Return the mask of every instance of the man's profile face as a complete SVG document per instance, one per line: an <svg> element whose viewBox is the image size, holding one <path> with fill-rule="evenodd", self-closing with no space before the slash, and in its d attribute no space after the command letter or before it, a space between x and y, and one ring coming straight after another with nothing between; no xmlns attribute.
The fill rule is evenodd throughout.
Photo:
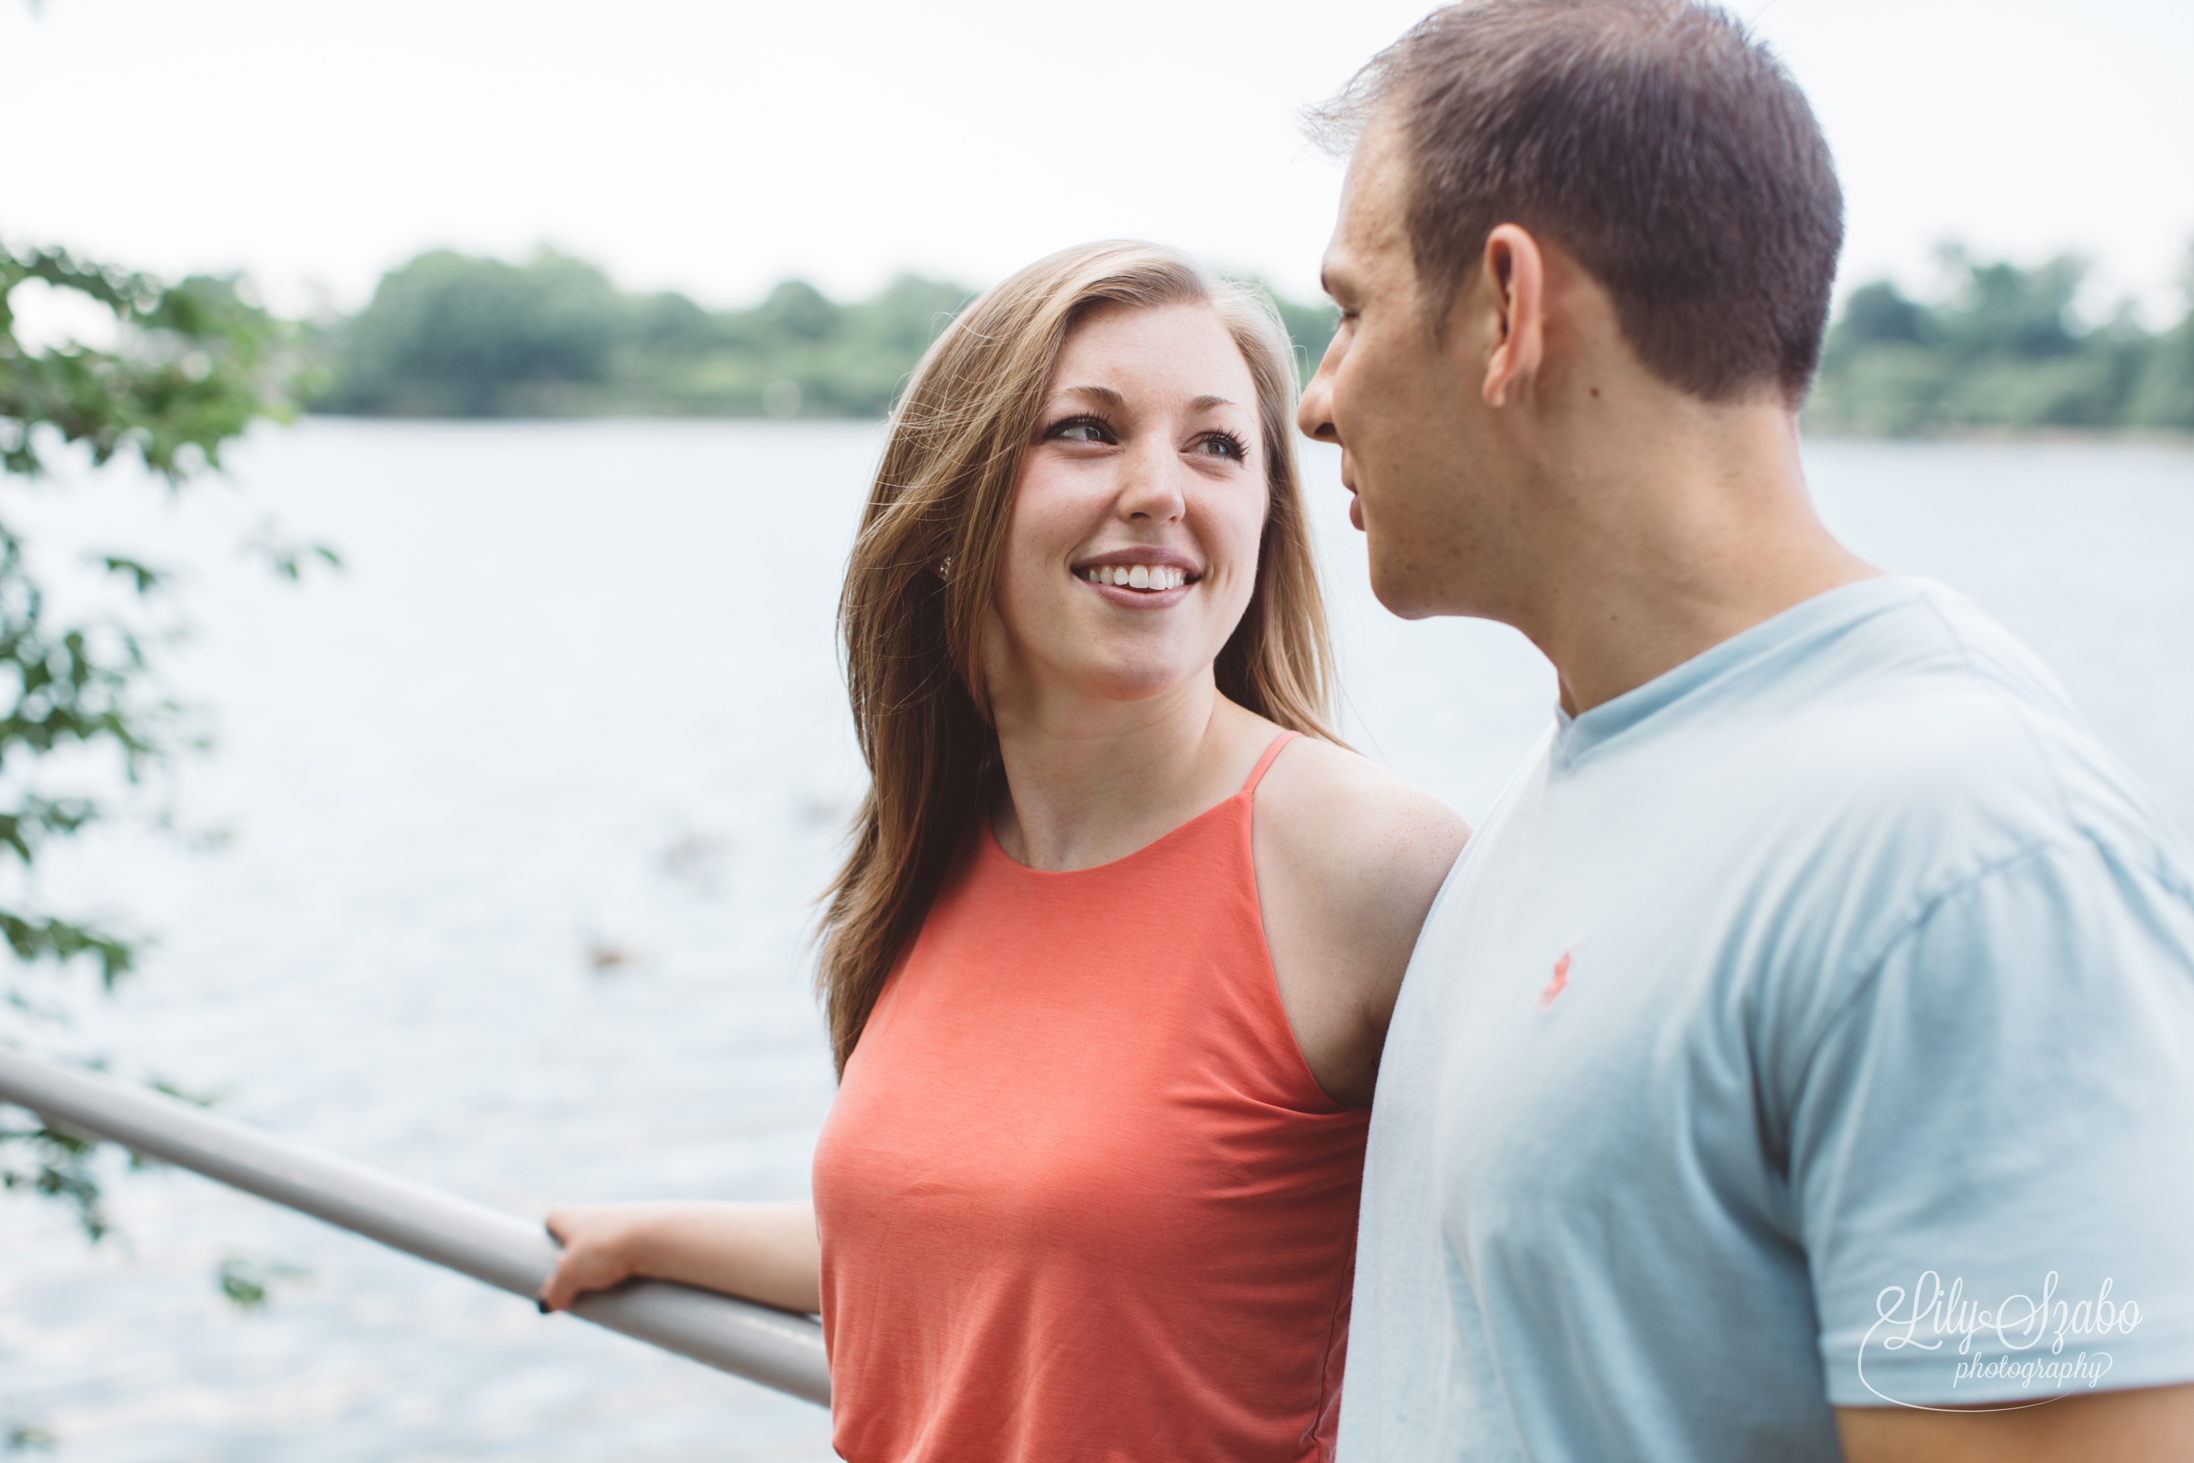
<svg viewBox="0 0 2194 1463"><path fill-rule="evenodd" d="M1469 371L1470 345L1460 320L1436 343L1427 324L1406 224L1409 172L1395 129L1375 121L1362 137L1350 164L1339 220L1324 258L1322 282L1341 310L1339 326L1301 405L1298 422L1305 435L1343 447L1343 481L1352 493L1351 521L1368 534L1371 584L1382 604L1404 618L1483 611L1466 600L1473 556L1462 494L1475 477L1472 420L1484 414L1479 377Z"/></svg>

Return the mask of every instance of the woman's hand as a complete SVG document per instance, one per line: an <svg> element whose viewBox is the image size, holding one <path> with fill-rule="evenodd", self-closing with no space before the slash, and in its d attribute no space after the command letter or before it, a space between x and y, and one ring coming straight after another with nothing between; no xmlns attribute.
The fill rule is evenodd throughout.
<svg viewBox="0 0 2194 1463"><path fill-rule="evenodd" d="M641 1260L646 1222L655 1206L644 1204L566 1205L549 1210L545 1222L548 1232L564 1246L556 1267L537 1295L543 1312L567 1309L582 1292L606 1289L645 1271Z"/></svg>
<svg viewBox="0 0 2194 1463"><path fill-rule="evenodd" d="M676 1281L809 1315L820 1309L820 1250L811 1203L670 1202L558 1206L546 1215L546 1228L565 1248L538 1296L543 1312L568 1308L579 1295L640 1276Z"/></svg>

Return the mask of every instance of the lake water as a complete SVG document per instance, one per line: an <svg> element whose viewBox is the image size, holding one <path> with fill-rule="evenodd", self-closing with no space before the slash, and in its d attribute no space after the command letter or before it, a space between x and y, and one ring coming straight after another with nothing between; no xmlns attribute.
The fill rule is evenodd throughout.
<svg viewBox="0 0 2194 1463"><path fill-rule="evenodd" d="M221 852L121 828L57 855L40 888L55 906L109 909L158 940L116 1000L81 999L64 1045L220 1098L228 1114L521 1214L559 1199L797 1196L833 1083L808 983L804 931L862 780L842 703L830 613L878 431L850 425L656 423L443 425L316 422L256 437L233 457L242 490L205 484L181 500L119 474L63 492L15 492L10 518L58 565L71 545L127 546L186 567L195 640L165 660L174 690L207 708L220 747L157 792L187 832L232 831ZM45 1426L78 1463L431 1459L810 1460L830 1457L822 1412L445 1273L179 1172L116 1176L113 1239L88 1249L56 1206L0 1198L0 1422ZM2130 446L1821 444L1808 446L1808 471L1829 521L1864 556L1964 588L2054 664L2103 736L2187 826L2194 822L2194 451ZM1518 635L1487 623L1393 621L1371 600L1328 450L1308 462L1357 744L1476 818L1550 715L1552 672ZM348 557L348 572L292 588L238 564L234 547L267 509ZM212 1274L230 1256L299 1266L262 1314L239 1314L217 1295Z"/></svg>

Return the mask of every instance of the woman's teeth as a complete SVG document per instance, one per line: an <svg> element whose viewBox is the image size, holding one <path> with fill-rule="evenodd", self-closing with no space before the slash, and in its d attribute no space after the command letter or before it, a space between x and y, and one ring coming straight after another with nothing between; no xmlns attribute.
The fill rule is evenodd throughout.
<svg viewBox="0 0 2194 1463"><path fill-rule="evenodd" d="M1085 578L1094 583L1145 590L1160 591L1181 587L1187 580L1186 570L1168 566L1135 565L1096 566L1081 572Z"/></svg>

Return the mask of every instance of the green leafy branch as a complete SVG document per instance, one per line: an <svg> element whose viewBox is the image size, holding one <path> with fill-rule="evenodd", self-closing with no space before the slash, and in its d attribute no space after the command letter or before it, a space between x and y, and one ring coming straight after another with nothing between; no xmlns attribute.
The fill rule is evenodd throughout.
<svg viewBox="0 0 2194 1463"><path fill-rule="evenodd" d="M147 468L176 485L200 469L220 467L220 447L262 416L288 420L295 412L287 394L282 350L290 329L240 295L235 280L196 275L167 286L148 275L81 261L63 249L44 249L19 255L0 247L0 430L0 469L29 478L45 474L39 428L51 428L65 443L86 445L95 467L133 449ZM15 338L11 291L30 279L74 293L112 311L123 336L117 349L97 349L74 342L37 352L25 351Z"/></svg>
<svg viewBox="0 0 2194 1463"><path fill-rule="evenodd" d="M129 453L176 491L197 474L220 469L222 448L259 419L289 420L298 368L292 329L243 296L235 280L198 275L171 283L48 248L19 252L0 244L0 486L50 478L57 451L83 452L95 469ZM59 753L104 755L129 786L188 744L178 734L180 707L154 693L144 634L131 622L115 617L58 622L0 497L0 858L28 878L48 844L83 833L105 811L92 799L43 789L39 773ZM94 1242L108 1231L94 1160L99 1144L0 1106L0 1191L31 1194L68 1205ZM92 968L107 990L131 970L139 943L116 929L0 899L0 934L20 971ZM99 306L114 317L114 341L97 348L72 340L33 349L18 338L14 290L33 281ZM91 561L141 602L166 592L167 571L128 555L110 552ZM315 557L336 563L333 551L285 543L264 525L246 547L288 579ZM0 977L0 1017L41 1026L61 1017L19 980ZM17 1039L0 1024L0 1041Z"/></svg>

